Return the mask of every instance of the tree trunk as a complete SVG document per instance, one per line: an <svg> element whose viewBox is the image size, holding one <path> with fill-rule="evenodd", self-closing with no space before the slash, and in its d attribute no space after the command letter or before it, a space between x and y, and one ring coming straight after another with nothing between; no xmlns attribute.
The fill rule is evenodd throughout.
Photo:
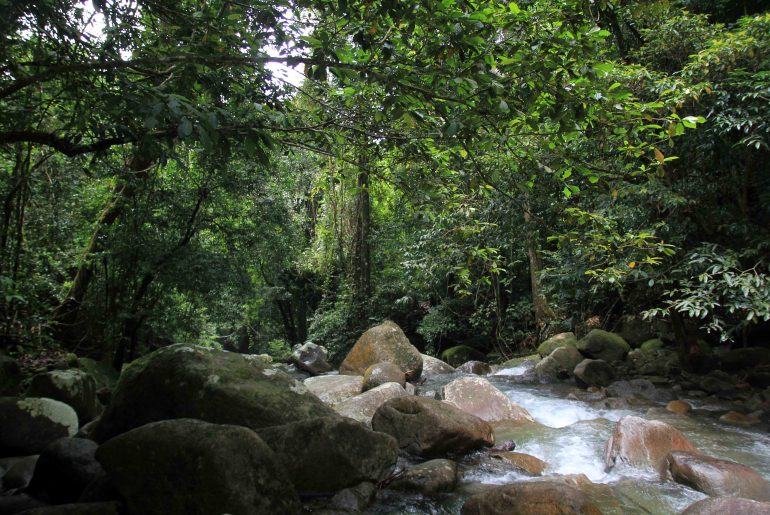
<svg viewBox="0 0 770 515"><path fill-rule="evenodd" d="M547 299L543 293L540 281L540 274L542 270L542 263L539 252L539 247L537 237L537 231L533 228L532 214L530 209L529 200L525 197L523 204L523 213L525 225L527 251L530 275L531 294L536 325L539 332L543 330L548 322L554 318L554 314L548 303Z"/></svg>
<svg viewBox="0 0 770 515"><path fill-rule="evenodd" d="M370 295L371 286L370 281L371 277L370 264L370 247L369 243L371 219L371 209L369 189L369 174L361 168L357 181L356 210L356 226L353 253L353 296L356 309L363 313L365 303Z"/></svg>

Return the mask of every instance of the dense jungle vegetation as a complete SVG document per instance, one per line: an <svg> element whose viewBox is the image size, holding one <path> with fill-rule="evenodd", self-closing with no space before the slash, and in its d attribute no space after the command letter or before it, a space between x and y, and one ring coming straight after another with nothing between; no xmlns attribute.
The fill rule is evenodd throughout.
<svg viewBox="0 0 770 515"><path fill-rule="evenodd" d="M460 343L492 358L526 353L545 335L589 324L611 328L625 315L670 321L683 352L694 358L707 345L763 343L770 319L770 13L765 0L441 0L240 0L0 0L0 347L13 353L58 347L121 364L169 342L186 341L282 357L297 343L313 340L341 359L364 329L386 318L396 321L422 350L436 355ZM303 73L302 80L288 80L282 73L288 66Z"/></svg>

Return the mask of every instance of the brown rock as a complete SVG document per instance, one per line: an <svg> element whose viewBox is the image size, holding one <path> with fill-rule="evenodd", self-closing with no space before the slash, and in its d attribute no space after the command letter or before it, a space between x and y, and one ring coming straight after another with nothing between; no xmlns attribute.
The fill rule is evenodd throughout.
<svg viewBox="0 0 770 515"><path fill-rule="evenodd" d="M548 466L548 464L542 460L529 454L514 452L499 452L491 454L492 458L501 460L511 465L516 469L527 474L534 476L540 476Z"/></svg>
<svg viewBox="0 0 770 515"><path fill-rule="evenodd" d="M682 515L770 515L770 503L760 502L734 497L710 497L697 502L691 505L680 514Z"/></svg>
<svg viewBox="0 0 770 515"><path fill-rule="evenodd" d="M363 380L363 390L366 391L386 383L394 382L399 384L403 388L406 382L405 375L399 366L395 364L387 362L382 362L369 366L364 373Z"/></svg>
<svg viewBox="0 0 770 515"><path fill-rule="evenodd" d="M371 426L372 417L378 408L387 401L397 397L406 396L407 392L398 383L387 383L350 398L334 406L334 410L339 414L345 417L351 418L368 426Z"/></svg>
<svg viewBox="0 0 770 515"><path fill-rule="evenodd" d="M666 406L667 411L679 414L685 414L689 412L692 408L687 402L680 400L671 400Z"/></svg>
<svg viewBox="0 0 770 515"><path fill-rule="evenodd" d="M442 396L445 402L487 421L511 420L531 422L534 420L526 410L514 403L504 394L491 384L487 379L479 377L461 377L444 386L442 390Z"/></svg>
<svg viewBox="0 0 770 515"><path fill-rule="evenodd" d="M491 373L491 369L490 365L482 361L471 360L464 363L457 368L457 372L458 371L471 374L480 375L486 375Z"/></svg>
<svg viewBox="0 0 770 515"><path fill-rule="evenodd" d="M399 447L413 454L429 457L437 457L449 453L465 453L486 446L494 445L494 431L488 423L445 402L416 396L393 398L386 402L376 411L372 420L372 429L394 436L398 442Z"/></svg>
<svg viewBox="0 0 770 515"><path fill-rule="evenodd" d="M357 341L340 366L340 373L350 375L363 375L368 367L377 363L386 362L397 364L405 374L407 380L415 380L419 378L422 370L423 362L422 356L419 352L410 342L398 325L390 321L385 322L366 331Z"/></svg>
<svg viewBox="0 0 770 515"><path fill-rule="evenodd" d="M663 474L666 469L666 456L673 451L698 452L694 445L677 429L663 422L654 420L647 420L634 416L625 416L616 425L605 449L604 461L607 468L611 468L621 463L625 463L634 466L651 467Z"/></svg>
<svg viewBox="0 0 770 515"><path fill-rule="evenodd" d="M750 415L746 415L735 411L730 411L720 416L719 420L722 422L735 425L746 426L755 425L760 423L762 421L758 418Z"/></svg>
<svg viewBox="0 0 770 515"><path fill-rule="evenodd" d="M672 452L667 457L668 469L675 481L688 486L712 496L730 496L746 498L758 501L770 501L770 484L755 470L747 466L732 461L719 459L688 452Z"/></svg>
<svg viewBox="0 0 770 515"><path fill-rule="evenodd" d="M464 505L461 514L466 515L483 515L542 514L566 515L570 514L601 515L601 511L593 503L586 494L571 486L551 482L535 482L515 483L501 486L471 497Z"/></svg>
<svg viewBox="0 0 770 515"><path fill-rule="evenodd" d="M457 482L458 470L457 463L451 460L445 459L434 459L408 468L401 472L398 476L388 487L397 490L416 492L427 495L439 492L448 492L453 490Z"/></svg>

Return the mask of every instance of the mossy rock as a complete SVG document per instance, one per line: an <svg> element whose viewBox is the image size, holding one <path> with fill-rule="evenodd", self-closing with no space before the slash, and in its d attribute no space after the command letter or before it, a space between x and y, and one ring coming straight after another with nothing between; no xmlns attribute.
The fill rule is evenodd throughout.
<svg viewBox="0 0 770 515"><path fill-rule="evenodd" d="M65 370L54 370L36 375L32 378L27 392L27 396L49 398L63 402L73 408L77 413L80 423L84 424L94 419L98 414L100 407L96 392L96 382L92 376L82 370L76 369L69 369Z"/></svg>
<svg viewBox="0 0 770 515"><path fill-rule="evenodd" d="M60 438L73 436L79 427L77 415L71 407L61 402L46 398L27 398L3 397L0 400L0 447L0 456L20 456L38 454L50 443Z"/></svg>
<svg viewBox="0 0 770 515"><path fill-rule="evenodd" d="M555 349L566 346L575 347L577 346L578 340L573 332L564 332L556 335L542 342L538 347L537 351L540 357L545 357L550 355Z"/></svg>
<svg viewBox="0 0 770 515"><path fill-rule="evenodd" d="M594 359L600 359L609 363L615 361L622 361L630 351L631 347L620 335L599 329L593 329L584 337L578 341L577 347L580 352L587 357Z"/></svg>
<svg viewBox="0 0 770 515"><path fill-rule="evenodd" d="M114 388L115 385L119 377L119 373L108 363L84 357L78 358L77 367L90 375L96 381L97 389L104 388Z"/></svg>
<svg viewBox="0 0 770 515"><path fill-rule="evenodd" d="M482 352L472 347L465 345L459 345L443 350L440 357L443 361L456 368L466 362L475 360L480 361L485 361L486 357Z"/></svg>
<svg viewBox="0 0 770 515"><path fill-rule="evenodd" d="M648 353L657 350L662 349L665 345L661 338L655 338L654 339L650 339L642 343L639 348L643 352Z"/></svg>

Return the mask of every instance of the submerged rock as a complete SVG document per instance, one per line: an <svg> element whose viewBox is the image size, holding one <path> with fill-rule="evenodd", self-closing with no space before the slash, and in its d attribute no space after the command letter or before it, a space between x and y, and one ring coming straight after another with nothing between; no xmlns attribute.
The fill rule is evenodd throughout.
<svg viewBox="0 0 770 515"><path fill-rule="evenodd" d="M423 360L421 354L410 342L399 326L393 322L387 321L368 330L359 338L340 366L340 374L363 375L368 367L377 363L384 362L393 363L399 367L410 381L419 379L422 369Z"/></svg>
<svg viewBox="0 0 770 515"><path fill-rule="evenodd" d="M0 403L0 456L20 456L40 453L46 446L58 438L72 436L77 432L79 426L76 412L68 405L56 400L45 398L26 398L2 397Z"/></svg>
<svg viewBox="0 0 770 515"><path fill-rule="evenodd" d="M731 461L685 452L672 452L667 457L668 470L675 481L712 496L730 496L746 498L758 501L770 501L770 484L755 470L747 466Z"/></svg>
<svg viewBox="0 0 770 515"><path fill-rule="evenodd" d="M680 514L683 515L770 515L770 503L753 501L752 500L733 497L710 497L697 502L691 505Z"/></svg>
<svg viewBox="0 0 770 515"><path fill-rule="evenodd" d="M488 491L473 496L464 503L462 510L462 515L497 515L526 514L562 514L601 515L601 511L589 498L586 494L571 486L554 482L540 481L533 482L520 482L496 487Z"/></svg>
<svg viewBox="0 0 770 515"><path fill-rule="evenodd" d="M507 420L534 422L528 411L514 403L504 394L483 377L463 377L454 380L443 387L442 394L444 401L462 410L472 414L488 422Z"/></svg>
<svg viewBox="0 0 770 515"><path fill-rule="evenodd" d="M668 402L666 406L666 410L673 413L682 414L687 414L692 410L692 406L688 403L684 401L680 400L673 400Z"/></svg>

